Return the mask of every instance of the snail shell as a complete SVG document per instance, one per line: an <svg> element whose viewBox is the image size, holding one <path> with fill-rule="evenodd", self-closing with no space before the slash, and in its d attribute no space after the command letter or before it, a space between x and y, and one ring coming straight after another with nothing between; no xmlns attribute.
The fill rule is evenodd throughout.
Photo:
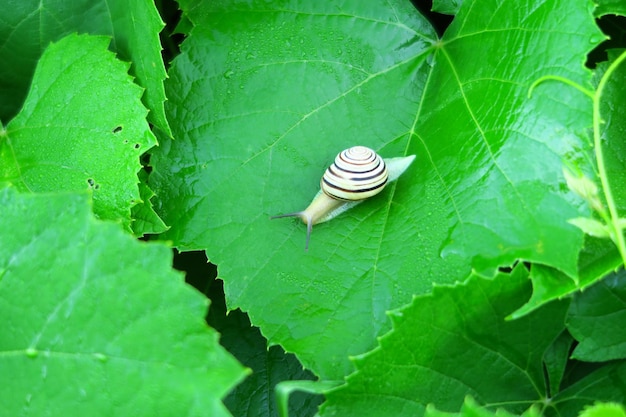
<svg viewBox="0 0 626 417"><path fill-rule="evenodd" d="M361 146L355 146L339 153L334 162L325 172L320 182L321 190L330 197L337 200L350 201L361 200L380 193L387 183L388 173L385 162L379 155L369 148Z"/></svg>
<svg viewBox="0 0 626 417"><path fill-rule="evenodd" d="M388 183L398 178L410 165L414 159L415 155L399 158L385 159L369 148L362 146L355 146L340 152L335 159L334 163L326 170L320 182L321 189L310 204L305 210L271 217L272 219L286 217L299 217L307 226L307 233L305 249L307 250L313 225L327 221L353 207L364 200L381 192Z"/></svg>

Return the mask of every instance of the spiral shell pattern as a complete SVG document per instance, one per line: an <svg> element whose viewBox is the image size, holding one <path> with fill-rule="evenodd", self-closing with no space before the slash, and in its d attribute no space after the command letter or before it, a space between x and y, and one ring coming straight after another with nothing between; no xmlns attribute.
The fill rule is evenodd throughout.
<svg viewBox="0 0 626 417"><path fill-rule="evenodd" d="M338 154L334 162L326 171L321 180L321 189L328 196L335 199L349 201L362 200L377 194L384 188L388 180L388 171L384 161L379 155L369 148L361 146L356 146L345 150Z"/></svg>

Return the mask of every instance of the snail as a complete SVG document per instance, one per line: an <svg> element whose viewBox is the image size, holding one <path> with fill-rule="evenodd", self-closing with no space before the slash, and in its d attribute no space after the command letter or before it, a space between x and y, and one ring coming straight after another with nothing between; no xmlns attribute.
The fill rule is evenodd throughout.
<svg viewBox="0 0 626 417"><path fill-rule="evenodd" d="M320 190L306 209L301 211L274 216L270 219L289 217L299 217L307 226L307 232L305 250L308 250L312 226L330 220L365 200L381 192L388 183L395 180L408 168L415 158L415 155L404 157L384 159L371 149L363 146L355 146L340 152L336 157L334 162L325 172L320 182Z"/></svg>

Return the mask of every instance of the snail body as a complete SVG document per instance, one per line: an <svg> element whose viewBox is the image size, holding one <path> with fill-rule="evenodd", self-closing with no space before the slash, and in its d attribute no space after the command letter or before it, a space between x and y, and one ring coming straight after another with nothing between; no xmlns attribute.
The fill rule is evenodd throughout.
<svg viewBox="0 0 626 417"><path fill-rule="evenodd" d="M366 199L380 193L388 183L398 178L410 165L414 161L415 155L406 157L385 159L369 148L362 146L356 146L346 149L338 154L334 162L325 172L320 182L320 190L305 210L271 217L272 219L286 217L299 217L307 226L307 233L305 249L308 248L313 225L330 220L360 203Z"/></svg>

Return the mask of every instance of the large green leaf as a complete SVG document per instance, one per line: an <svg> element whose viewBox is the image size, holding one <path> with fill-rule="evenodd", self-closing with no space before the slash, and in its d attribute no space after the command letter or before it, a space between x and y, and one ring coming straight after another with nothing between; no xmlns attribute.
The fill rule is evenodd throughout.
<svg viewBox="0 0 626 417"><path fill-rule="evenodd" d="M543 371L543 355L562 330L568 302L554 302L518 320L506 321L505 317L526 301L531 288L524 267L519 266L510 274L499 274L493 281L473 276L465 284L452 287L435 287L432 294L415 298L410 306L389 314L393 322L393 330L381 338L379 348L354 360L358 371L347 378L346 385L328 394L321 411L321 416L378 416L421 415L428 404L447 411L459 410L468 394L482 404L493 407L500 406L514 413L521 413L534 402L539 402L548 394Z"/></svg>
<svg viewBox="0 0 626 417"><path fill-rule="evenodd" d="M432 86L423 101L438 104L437 110L424 112L415 133L424 140L421 154L427 155L438 182L450 200L451 234L443 253L454 252L474 259L474 265L479 268L508 263L518 258L551 265L571 276L576 276L578 253L582 245L582 235L564 221L578 212L571 196L559 190L563 186L562 163L565 158L580 164L589 143L581 140L591 123L591 101L577 90L557 83L543 85L528 99L528 88L541 74L565 75L583 85L589 85L589 72L582 68L581 61L591 45L603 39L591 19L591 3L554 0L526 8L500 1L464 4L444 36L436 67L429 82Z"/></svg>
<svg viewBox="0 0 626 417"><path fill-rule="evenodd" d="M208 300L184 283L181 274L171 271L171 251L166 245L140 243L121 231L117 225L93 220L88 194L20 194L11 188L0 190L0 242L0 315L4 327L0 335L0 402L3 416L26 416L130 415L137 416L229 416L220 400L243 377L246 371L218 344L218 335L203 322Z"/></svg>
<svg viewBox="0 0 626 417"><path fill-rule="evenodd" d="M140 201L137 173L141 167L139 156L156 143L146 120L146 110L140 102L141 89L133 83L127 72L127 65L118 60L107 48L109 38L73 34L50 46L39 61L31 89L22 109L0 134L0 183L10 183L22 190L37 192L65 190L79 191L91 188L93 192L95 214L102 218L120 221L129 229L131 220L131 207Z"/></svg>
<svg viewBox="0 0 626 417"><path fill-rule="evenodd" d="M145 88L144 103L151 110L148 116L150 121L165 132L170 132L165 116L163 104L165 100L163 81L166 77L159 39L159 32L163 26L153 2L137 0L75 0L71 1L59 0L9 0L3 2L0 24L0 37L3 41L0 50L0 120L6 122L18 112L27 94L37 62L48 44L74 32L107 35L113 37L112 47L124 59L132 62L131 70L137 78L137 82Z"/></svg>
<svg viewBox="0 0 626 417"><path fill-rule="evenodd" d="M407 0L298 3L286 0L269 4L258 1L181 1L194 27L171 69L167 108L176 141L165 140L153 154L151 183L159 197L156 207L171 229L163 236L183 250L205 249L212 262L219 264L230 308L242 307L269 340L297 353L303 364L325 378L337 378L351 370L347 357L374 347L376 337L389 327L384 312L408 302L412 294L428 293L432 282L446 283L465 278L471 266L484 271L522 259L549 265L574 278L584 236L566 219L587 214L586 207L566 189L561 171L563 158L584 165L589 144L582 139L591 123L591 101L573 88L557 83L544 83L528 99L529 86L543 74L563 75L587 86L590 73L581 66L586 52L602 39L593 21L590 3L553 0L533 6L505 0L465 3L441 41ZM269 216L304 208L317 190L322 172L340 150L355 144L369 145L386 157L416 154L416 161L402 177L380 195L328 223L314 227L310 250L304 252L305 228L297 221L269 221Z"/></svg>

